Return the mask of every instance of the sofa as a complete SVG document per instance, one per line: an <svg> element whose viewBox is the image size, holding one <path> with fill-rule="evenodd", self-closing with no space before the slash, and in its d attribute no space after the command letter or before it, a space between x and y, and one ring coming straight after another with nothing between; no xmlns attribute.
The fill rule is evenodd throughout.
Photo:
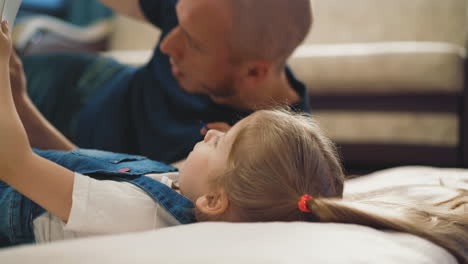
<svg viewBox="0 0 468 264"><path fill-rule="evenodd" d="M466 86L466 64L467 0L392 0L311 0L315 19L312 31L288 62L296 74L309 87L312 112L326 132L337 144L345 166L349 173L362 173L400 165L428 165L450 167L468 167L468 94ZM47 22L56 26L40 31L40 20L51 20L42 16L33 23L22 23L17 38L17 47L26 53L48 52L52 50L85 50L111 56L126 64L140 65L148 61L159 35L158 30L148 24L139 22L117 15L111 20L102 21L87 28L70 27L61 29L60 22ZM54 43L70 43L67 45L52 45L43 36L31 46L33 32L55 36Z"/></svg>
<svg viewBox="0 0 468 264"><path fill-rule="evenodd" d="M339 145L345 163L349 169L372 169L411 164L446 166L468 166L467 139L467 95L465 83L466 57L467 2L463 0L422 0L408 1L362 0L352 1L330 0L314 0L313 4L316 16L315 26L305 43L297 52L291 61L292 66L300 77L310 88L312 109L322 125Z"/></svg>

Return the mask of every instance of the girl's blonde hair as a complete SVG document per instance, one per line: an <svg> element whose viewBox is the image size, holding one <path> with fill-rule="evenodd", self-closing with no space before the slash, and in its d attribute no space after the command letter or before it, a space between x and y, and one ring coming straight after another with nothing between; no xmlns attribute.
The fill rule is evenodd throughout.
<svg viewBox="0 0 468 264"><path fill-rule="evenodd" d="M334 146L330 140L324 136L318 125L308 115L293 113L283 110L265 110L256 112L245 126L240 129L234 142L228 160L228 168L224 176L216 177L215 185L225 190L230 202L230 215L237 217L231 221L253 222L262 221L301 221L347 223L364 225L378 229L404 232L414 234L429 240L447 249L462 263L468 263L468 213L460 208L467 203L467 190L446 189L457 193L452 198L430 203L420 200L406 201L402 198L411 188L396 188L342 199L343 192L344 174ZM302 213L298 208L298 200L305 194L311 195L315 198L308 201L307 206L313 213ZM444 188L434 186L429 188Z"/></svg>

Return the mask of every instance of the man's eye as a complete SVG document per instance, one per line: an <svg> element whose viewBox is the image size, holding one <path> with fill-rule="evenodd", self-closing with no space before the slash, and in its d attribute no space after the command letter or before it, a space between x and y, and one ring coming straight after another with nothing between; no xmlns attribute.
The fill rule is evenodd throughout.
<svg viewBox="0 0 468 264"><path fill-rule="evenodd" d="M193 49L199 51L200 50L198 46L194 43L189 41L189 46Z"/></svg>
<svg viewBox="0 0 468 264"><path fill-rule="evenodd" d="M188 44L189 47L194 50L200 51L200 47L193 41L190 39L186 38L186 40Z"/></svg>

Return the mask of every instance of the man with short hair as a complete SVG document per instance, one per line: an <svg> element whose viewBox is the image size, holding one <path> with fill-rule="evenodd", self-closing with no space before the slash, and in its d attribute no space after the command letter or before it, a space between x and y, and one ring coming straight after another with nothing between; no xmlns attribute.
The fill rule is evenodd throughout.
<svg viewBox="0 0 468 264"><path fill-rule="evenodd" d="M309 112L307 88L296 79L286 65L286 61L308 34L312 21L310 0L99 0L116 11L138 19L148 21L162 30L162 36L149 63L141 68L127 67L107 58L84 55L49 55L24 57L24 65L29 84L28 92L39 109L55 126L80 147L144 155L156 160L174 162L185 158L196 143L203 138L200 133L201 123L207 123L209 129L227 129L239 120L256 110L288 105L299 111ZM48 96L43 95L47 74L52 75L45 92Z"/></svg>

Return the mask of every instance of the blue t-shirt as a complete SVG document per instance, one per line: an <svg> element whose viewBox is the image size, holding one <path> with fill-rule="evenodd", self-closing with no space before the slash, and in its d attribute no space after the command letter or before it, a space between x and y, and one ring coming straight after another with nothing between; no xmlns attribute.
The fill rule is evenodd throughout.
<svg viewBox="0 0 468 264"><path fill-rule="evenodd" d="M189 94L182 90L172 74L168 56L164 55L160 50L158 41L152 58L148 64L138 69L129 68L119 73L82 112L77 127L80 135L75 140L80 147L143 155L147 156L155 160L171 163L186 158L195 144L202 139L200 120L206 123L215 122L225 122L232 125L253 112L242 111L214 103L208 96ZM140 0L141 7L147 19L162 30L161 40L178 24L175 8L177 0ZM300 101L291 107L299 111L310 112L306 87L294 77L291 71L286 68L287 77L291 85L301 97Z"/></svg>

